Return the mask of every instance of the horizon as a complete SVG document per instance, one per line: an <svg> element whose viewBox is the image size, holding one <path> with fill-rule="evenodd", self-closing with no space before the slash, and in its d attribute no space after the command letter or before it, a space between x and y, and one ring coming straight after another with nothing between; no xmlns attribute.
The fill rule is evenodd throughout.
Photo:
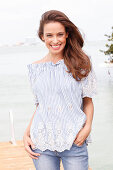
<svg viewBox="0 0 113 170"><path fill-rule="evenodd" d="M0 6L0 22L1 28L0 35L1 39L0 40L0 44L14 44L16 43L25 41L26 38L31 37L36 37L38 27L41 16L44 12L52 9L59 10L65 13L69 18L79 29L82 34L85 41L97 41L104 40L108 39L103 35L107 34L111 34L112 30L111 16L113 15L113 9L112 11L113 1L111 0L107 0L109 1L103 0L98 1L96 0L91 0L93 1L87 0L82 2L82 0L75 2L77 1L70 0L70 2L65 2L65 0L59 1L61 0L57 0L57 2L53 2L52 0L46 0L46 4L44 0L35 1L37 0L22 0L24 1L20 0L15 1L13 0L7 1L9 0L3 0L5 1L0 1L1 5Z"/></svg>

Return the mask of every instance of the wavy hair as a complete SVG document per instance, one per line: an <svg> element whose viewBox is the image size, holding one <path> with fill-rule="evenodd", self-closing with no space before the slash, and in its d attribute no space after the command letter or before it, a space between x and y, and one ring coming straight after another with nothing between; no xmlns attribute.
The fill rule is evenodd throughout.
<svg viewBox="0 0 113 170"><path fill-rule="evenodd" d="M62 24L65 28L66 33L68 33L68 37L66 40L66 44L63 52L64 58L64 63L66 64L69 74L71 71L73 78L74 78L78 81L80 81L82 78L87 77L91 69L91 62L89 58L82 49L84 42L84 41L81 34L79 30L69 19L64 13L56 10L52 10L45 12L42 16L40 22L38 33L39 38L43 41L42 39L44 24L46 24L52 22L58 22Z"/></svg>

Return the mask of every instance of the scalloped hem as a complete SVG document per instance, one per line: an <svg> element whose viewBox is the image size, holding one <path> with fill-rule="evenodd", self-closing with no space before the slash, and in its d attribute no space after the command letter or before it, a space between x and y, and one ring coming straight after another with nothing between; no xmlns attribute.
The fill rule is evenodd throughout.
<svg viewBox="0 0 113 170"><path fill-rule="evenodd" d="M65 150L70 150L70 148L71 148L76 137L76 136L83 126L86 120L86 115L84 114L85 115L81 118L81 122L80 119L78 123L77 121L78 125L78 126L73 136L73 140L72 140L66 144L65 145L63 144L60 146L55 146L55 143L54 145L50 144L46 146L45 146L41 144L42 145L34 144L35 146L34 150L37 149L39 149L41 151L49 150L54 151L63 152ZM33 138L30 139L33 141Z"/></svg>

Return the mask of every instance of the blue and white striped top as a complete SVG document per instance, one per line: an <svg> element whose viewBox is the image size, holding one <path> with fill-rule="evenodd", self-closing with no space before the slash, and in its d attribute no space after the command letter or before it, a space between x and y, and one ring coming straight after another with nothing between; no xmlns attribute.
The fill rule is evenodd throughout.
<svg viewBox="0 0 113 170"><path fill-rule="evenodd" d="M92 69L87 77L83 79L79 82L75 80L72 76L72 74L67 72L67 67L65 64L63 58L56 63L54 63L51 61L43 63L35 63L27 65L28 69L28 74L33 93L35 97L35 104L39 104L37 108L36 112L31 125L30 132L31 139L35 145L35 149L38 148L43 151L47 149L53 151L55 150L61 152L65 150L65 149L69 150L71 147L75 139L77 134L83 126L86 120L86 115L83 111L83 102L82 98L87 97L85 96L92 98L93 95L96 94L96 78L94 70Z"/></svg>

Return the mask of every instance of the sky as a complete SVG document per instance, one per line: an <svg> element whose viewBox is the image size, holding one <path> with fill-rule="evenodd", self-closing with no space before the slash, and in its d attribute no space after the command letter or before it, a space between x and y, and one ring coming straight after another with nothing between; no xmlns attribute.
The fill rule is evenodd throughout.
<svg viewBox="0 0 113 170"><path fill-rule="evenodd" d="M112 25L111 19L113 15L113 1L111 0L68 0L70 1L63 0L59 0L55 1L51 0L3 0L5 1L0 0L0 45L7 44L14 44L19 42L23 42L30 37L37 37L37 32L41 16L44 12L52 9L59 10L65 13L74 24L78 27L82 34L84 39L87 41L91 41L106 40L106 38L103 34L110 34Z"/></svg>

